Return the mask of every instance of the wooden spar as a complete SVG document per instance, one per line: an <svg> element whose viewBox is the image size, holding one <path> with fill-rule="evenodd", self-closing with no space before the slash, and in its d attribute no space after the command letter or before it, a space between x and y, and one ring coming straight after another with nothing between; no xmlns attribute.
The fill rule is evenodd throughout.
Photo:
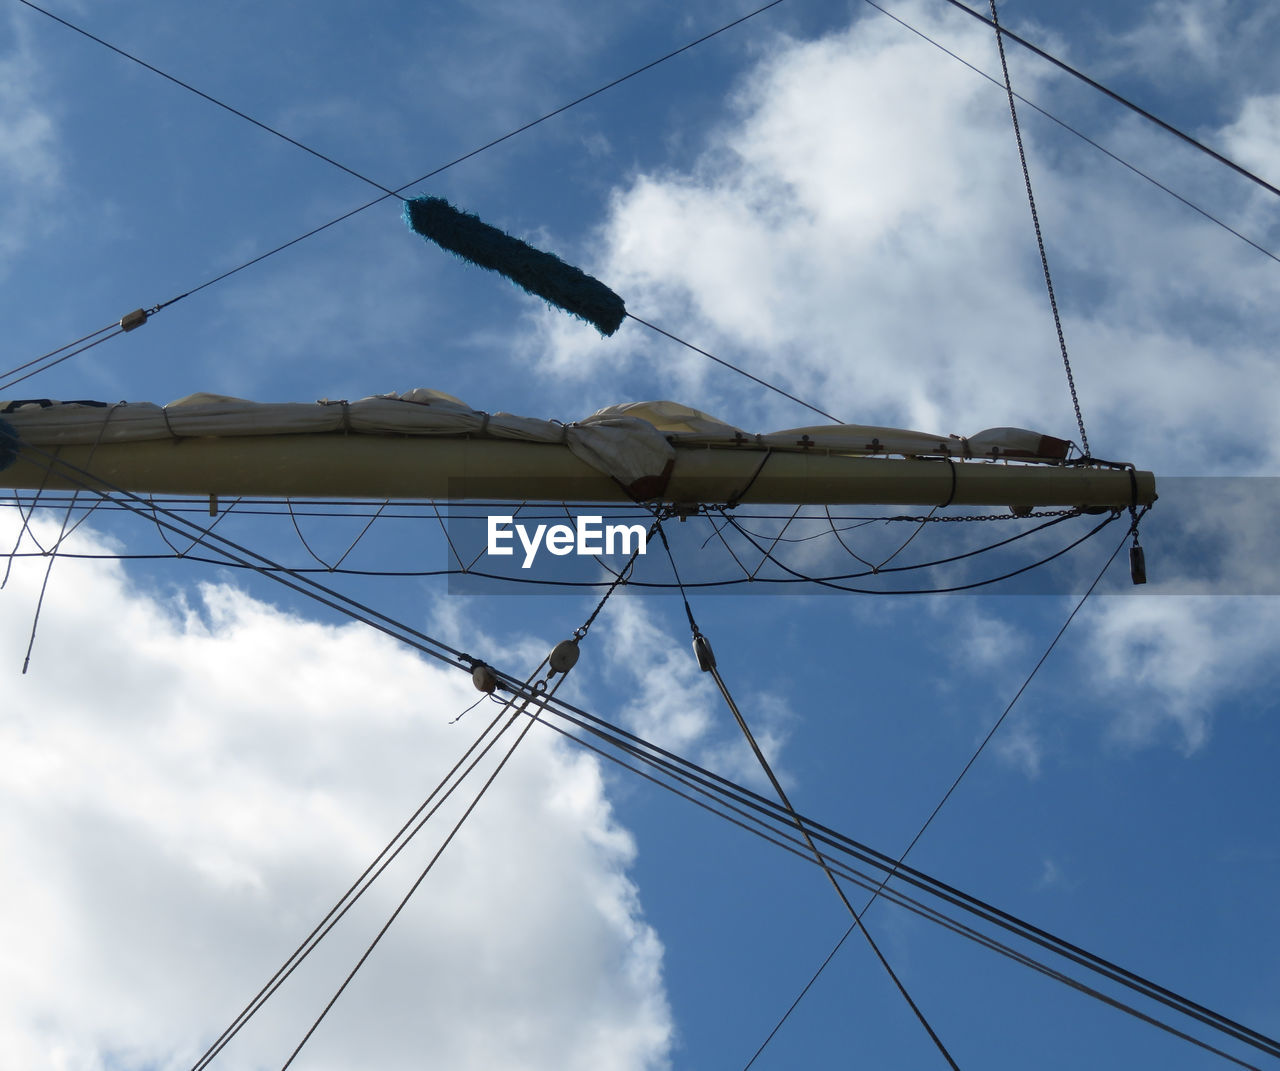
<svg viewBox="0 0 1280 1071"><path fill-rule="evenodd" d="M147 493L234 497L305 497L611 502L631 500L619 483L576 458L565 445L476 438L323 434L205 437L23 449L15 463L0 473L0 489L59 490L93 487ZM657 500L680 503L933 505L1116 508L1151 504L1157 496L1152 472L1076 466L853 456L820 450L793 452L701 447L678 447L671 479Z"/></svg>

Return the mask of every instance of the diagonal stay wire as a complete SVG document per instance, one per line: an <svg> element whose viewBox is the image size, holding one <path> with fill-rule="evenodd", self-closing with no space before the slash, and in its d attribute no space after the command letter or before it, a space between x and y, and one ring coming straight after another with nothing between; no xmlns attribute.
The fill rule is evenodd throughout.
<svg viewBox="0 0 1280 1071"><path fill-rule="evenodd" d="M1280 189L1249 170L1113 90L1093 79L1081 71L1005 27L998 25L996 21L969 7L960 0L945 0L951 5L996 31L1001 38L1009 38L1051 64L1170 134L1271 193L1280 196Z"/></svg>
<svg viewBox="0 0 1280 1071"><path fill-rule="evenodd" d="M454 765L354 882L232 1022L206 1050L192 1067L192 1071L202 1071L233 1039L284 983L399 855L502 736L505 728L497 733L473 759L472 754L493 730L509 705L508 702L479 734ZM469 759L471 763L443 794L434 807L430 805ZM541 669L540 664L529 679Z"/></svg>
<svg viewBox="0 0 1280 1071"><path fill-rule="evenodd" d="M1104 958L960 890L805 816L800 818L814 839L835 850L883 872L894 870L901 881L1075 963L1268 1054L1280 1058L1280 1041L1269 1037ZM684 770L707 791L733 799L791 830L795 820L775 801L712 772L620 728L609 726L613 733L634 745L646 748L656 764L667 768ZM552 713L591 733L609 723L557 697ZM505 674L498 674L513 690L519 683Z"/></svg>
<svg viewBox="0 0 1280 1071"><path fill-rule="evenodd" d="M842 424L846 422L824 410L807 402L800 398L711 353L648 321L628 312L627 317L657 333L703 356L804 407L838 424Z"/></svg>
<svg viewBox="0 0 1280 1071"><path fill-rule="evenodd" d="M387 497L380 505L345 551L339 558L330 571L336 571L370 530L372 526L379 518L390 503L391 499Z"/></svg>
<svg viewBox="0 0 1280 1071"><path fill-rule="evenodd" d="M410 186L433 176L621 84L781 4L785 0L773 0L724 25L621 76L505 134L413 181L393 190L321 152L147 62L28 0L19 2L138 65L334 167L382 191L385 196L379 200L398 195Z"/></svg>
<svg viewBox="0 0 1280 1071"><path fill-rule="evenodd" d="M943 900L1069 959L1116 982L1270 1054L1280 1056L1280 1043L1067 941L893 859L809 819L801 819L814 838L881 870L895 870L902 881L927 891ZM316 600L384 632L433 657L463 669L474 665L474 659L457 652L455 661L413 638L417 635L445 650L453 650L384 615L361 613L352 599L345 607L300 586L289 585ZM699 770L707 785L732 788L748 806L777 814L777 819L793 826L793 818L779 811L777 804L708 771ZM91 476L84 482L65 475L76 468L61 462L64 477L97 494L103 495L106 482ZM601 720L560 699L555 700L558 713L598 724ZM664 756L663 762L678 763L689 769L693 765L653 745L648 745L655 755ZM519 689L519 682L505 674L499 675L512 691ZM28 446L27 451L50 458L50 466L59 462L56 458ZM181 518L174 518L173 531L184 531ZM639 737L616 730L634 742L642 743ZM146 518L146 510L138 507L135 511ZM143 502L127 491L120 493ZM399 627L400 633L387 626Z"/></svg>
<svg viewBox="0 0 1280 1071"><path fill-rule="evenodd" d="M380 196L169 299L149 311L157 312L334 226L441 173L537 126L660 65L781 4L785 0L773 0L621 76L479 146L394 189L389 188L366 177L270 127L99 39L27 0L19 1L174 82L263 129L383 191Z"/></svg>
<svg viewBox="0 0 1280 1071"><path fill-rule="evenodd" d="M280 1071L285 1071L289 1068L411 899L494 782L518 747L538 720L539 709L528 720L437 850L332 996L282 1066ZM561 674L544 698L540 689L535 688L541 706L556 691L566 678ZM503 731L528 707L531 696L525 695L523 704L513 711Z"/></svg>
<svg viewBox="0 0 1280 1071"><path fill-rule="evenodd" d="M760 747L720 673L709 645L700 631L687 598L681 585L681 594L694 638L694 644L701 668L709 672L779 800L817 862L822 868L840 900L854 920L853 925L860 929L873 953L948 1065L955 1071L960 1069L947 1048L909 992L856 912L822 852L817 847ZM678 585L680 578L675 559L660 523L657 528Z"/></svg>
<svg viewBox="0 0 1280 1071"><path fill-rule="evenodd" d="M850 925L745 1066L747 1071L776 1035L833 959L855 928L857 923L872 905L951 797L1045 663L1066 631L1110 567L1129 536L1126 532L1085 593L1078 601L1060 628L988 732L899 857L893 868L889 870L855 917L855 923Z"/></svg>
<svg viewBox="0 0 1280 1071"><path fill-rule="evenodd" d="M1280 263L1280 257L1197 204L1180 194L1151 175L1121 157L1073 126L1021 94L1015 93L1017 100L1163 192L1274 261ZM999 88L1005 88L1000 81L873 0L862 1Z"/></svg>
<svg viewBox="0 0 1280 1071"><path fill-rule="evenodd" d="M391 195L391 191L377 182L238 109L204 92L192 85L162 70L121 48L40 6L29 0L19 0L19 2L56 22L210 103L314 156L340 170Z"/></svg>
<svg viewBox="0 0 1280 1071"><path fill-rule="evenodd" d="M10 376L59 354L119 326L118 321L114 321L101 328L82 337L14 367L4 372L2 376Z"/></svg>
<svg viewBox="0 0 1280 1071"><path fill-rule="evenodd" d="M800 818L813 837L829 847L885 872L897 869L902 880L946 902L1162 1004L1273 1056L1280 1056L1280 1042L1247 1027L1037 927L894 860L808 818ZM626 741L629 748L646 748L649 764L667 771L682 770L708 794L731 798L792 830L795 822L776 802L642 739L558 698L551 713L586 731L604 737L601 726L607 726L613 735ZM811 862L813 857L806 851L803 856Z"/></svg>
<svg viewBox="0 0 1280 1071"><path fill-rule="evenodd" d="M886 889L879 892L881 898L978 945L1163 1031L1251 1071L1262 1071L1257 1066L1246 1062L1113 996L1099 990L904 893ZM708 799L697 799L699 788L684 776L664 769L641 751L599 730L593 732L614 746L618 751L665 773L670 780L666 781L627 762L618 755L592 743L547 720L546 726L563 737L685 801L813 865L818 863L800 838L776 829L732 804L720 803L723 810L717 809L715 797L704 792ZM842 878L867 891L878 891L875 879L847 865L828 859L828 863Z"/></svg>
<svg viewBox="0 0 1280 1071"><path fill-rule="evenodd" d="M28 0L19 0L23 4L209 102L381 191L382 195L336 218L168 300L153 307L149 312L157 312L362 212L431 178L655 67L784 2L774 0L630 72L452 160L395 189L386 186L181 80ZM639 323L791 400L837 423L843 423L839 419L754 375L638 317L628 314ZM33 375L67 359L72 353L28 374Z"/></svg>
<svg viewBox="0 0 1280 1071"><path fill-rule="evenodd" d="M527 713L531 702L536 702L536 707L510 747L480 788L475 797L382 927L283 1065L281 1071L287 1071L298 1055L425 879L498 776L517 748L540 718L573 667L572 661L567 667L556 665L554 651L543 660L526 681L521 694L514 693L504 709L513 706L518 698L522 700L512 711L511 716L498 735L502 735L521 714ZM585 637L611 597L633 567L640 554L639 544L627 564L584 621L573 633L572 643L576 645ZM529 691L529 682L547 663L551 663L548 677L538 681ZM547 684L553 677L557 677L548 691ZM655 527L661 524L655 519Z"/></svg>
<svg viewBox="0 0 1280 1071"><path fill-rule="evenodd" d="M754 581L767 560L775 562L772 553L800 512L801 508L798 504L770 543L768 548L764 550L760 561L750 575L749 579Z"/></svg>
<svg viewBox="0 0 1280 1071"><path fill-rule="evenodd" d="M14 386L71 358L79 355L125 332L120 328L111 333L70 351L43 365L14 378L9 379L0 384L0 391L6 391ZM39 358L22 365L12 371L18 371L36 364L45 358ZM114 323L111 327L118 327ZM58 353L62 351L58 350L53 352ZM92 339L92 335L86 337Z"/></svg>

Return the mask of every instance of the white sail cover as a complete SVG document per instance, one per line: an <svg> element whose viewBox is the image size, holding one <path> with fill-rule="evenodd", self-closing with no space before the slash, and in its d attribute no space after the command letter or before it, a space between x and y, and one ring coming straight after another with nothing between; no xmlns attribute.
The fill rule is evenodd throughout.
<svg viewBox="0 0 1280 1071"><path fill-rule="evenodd" d="M202 437L338 434L477 437L565 444L574 455L636 493L652 494L670 472L678 448L729 448L859 455L887 455L1056 461L1065 458L1069 442L1018 428L989 429L967 438L864 425L828 425L791 429L763 435L750 434L697 410L667 400L613 405L573 424L476 410L445 392L420 388L347 402L323 399L315 403L258 403L220 395L194 394L168 404L31 401L11 402L0 409L0 415L26 443L43 447Z"/></svg>

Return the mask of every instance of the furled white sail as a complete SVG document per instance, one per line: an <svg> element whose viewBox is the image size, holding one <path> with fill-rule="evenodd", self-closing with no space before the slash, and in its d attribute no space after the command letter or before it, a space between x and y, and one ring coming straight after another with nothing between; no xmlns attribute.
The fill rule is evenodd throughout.
<svg viewBox="0 0 1280 1071"><path fill-rule="evenodd" d="M556 497L540 486L521 494L521 481L596 478L577 495L732 502L751 489L755 501L1035 504L1128 504L1134 497L1133 482L1122 472L1062 467L1069 445L1063 440L1018 428L991 429L966 437L862 425L826 425L756 435L669 400L614 405L573 423L478 411L447 393L423 388L349 401L322 400L315 403L259 403L219 395L194 394L169 404L27 401L4 405L0 414L27 447L27 470L54 450L65 461L135 490L259 494L321 493L437 497L482 495L477 481L498 480L489 490L496 497ZM1026 481L1039 465L979 466L986 475L959 461L1025 460L1052 464L1072 487L1052 492L1044 479ZM3 476L3 486L63 486L47 473L42 485L20 465ZM788 498L787 478L820 482ZM1155 497L1151 474L1143 474L1140 500ZM559 447L559 451L516 451L516 443ZM838 483L856 474L863 489L842 491ZM397 439L439 441L429 452ZM326 471L338 482L332 492L321 489ZM890 456L917 461L882 467ZM403 478L388 474L387 467L407 469Z"/></svg>

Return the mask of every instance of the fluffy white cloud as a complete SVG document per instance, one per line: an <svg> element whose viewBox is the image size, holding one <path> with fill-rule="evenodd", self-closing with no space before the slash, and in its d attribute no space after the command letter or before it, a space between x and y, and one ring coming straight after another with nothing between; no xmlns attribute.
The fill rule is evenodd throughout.
<svg viewBox="0 0 1280 1071"><path fill-rule="evenodd" d="M640 173L616 193L600 235L603 254L589 266L621 293L632 311L850 421L907 425L945 434L1013 423L1077 437L1040 270L1005 102L999 89L874 12L843 32L812 42L782 41L740 87L736 118L713 133L709 146L688 170ZM1268 343L1276 329L1280 278L1258 254L1085 146L1028 113L1022 124L1069 346L1094 451L1185 474L1211 470L1226 456L1274 467L1280 430L1271 398L1280 385ZM633 323L608 341L550 312L537 319L541 335L527 345L547 370L561 376L633 378L743 424L795 424L818 419ZM1250 195L1206 182L1202 159L1170 153L1170 140L1125 117L1090 133L1187 193L1211 192L1218 212L1258 214ZM902 14L970 60L995 71L988 31L930 5L908 4ZM1014 74L1021 93L1052 105L1063 82L1043 65L1017 64ZM1205 427L1205 411L1219 405L1232 420ZM1257 143L1260 120L1246 124Z"/></svg>
<svg viewBox="0 0 1280 1071"><path fill-rule="evenodd" d="M1243 102L1238 118L1223 130L1224 144L1227 152L1240 163L1256 171L1263 178L1275 184L1280 182L1280 94L1266 94L1249 97Z"/></svg>
<svg viewBox="0 0 1280 1071"><path fill-rule="evenodd" d="M1229 13L1226 0L1158 0L1143 11L1140 23L1115 41L1123 50L1125 69L1131 73L1135 68L1155 78L1173 78L1178 69L1185 71L1188 64L1204 67L1220 67L1227 36L1226 29Z"/></svg>
<svg viewBox="0 0 1280 1071"><path fill-rule="evenodd" d="M0 733L0 849L8 863L0 937L5 953L0 973L0 1065L84 1070L185 1067L239 1010L381 847L498 708L486 703L450 726L448 722L476 696L464 675L431 665L360 626L334 627L293 618L226 585L208 584L190 606L177 596L138 590L117 565L60 560L53 573L30 674L17 676L44 561L19 562L6 588L0 644L12 667ZM664 1067L672 1029L661 978L662 946L643 916L628 870L636 848L612 816L596 762L535 729L307 1048L306 1066L623 1068ZM217 1062L228 1068L279 1065L462 811L452 800L330 939Z"/></svg>
<svg viewBox="0 0 1280 1071"><path fill-rule="evenodd" d="M768 781L710 676L699 669L684 629L677 633L662 629L640 599L615 599L607 616L600 618L612 675L629 677L627 691L632 697L619 714L620 721L631 731L667 749L686 756L724 776L771 793ZM785 774L779 759L793 715L785 700L772 693L746 689L735 698L752 733L774 770L785 783ZM717 653L720 669L732 693L734 675L727 660Z"/></svg>
<svg viewBox="0 0 1280 1071"><path fill-rule="evenodd" d="M1085 610L1079 625L1088 637L1085 680L1099 694L1111 698L1102 708L1109 711L1108 733L1114 742L1127 748L1171 742L1190 755L1209 740L1213 714L1223 701L1260 686L1273 671L1272 654L1280 613L1273 598L1207 598L1200 596L1133 597L1104 599Z"/></svg>
<svg viewBox="0 0 1280 1071"><path fill-rule="evenodd" d="M602 255L589 266L618 290L632 311L848 420L900 424L949 434L1014 423L1076 438L1002 92L873 12L820 41L779 40L739 88L733 115L688 169L638 173L616 193L600 232ZM1280 277L1271 261L1024 109L1023 132L1091 446L1099 456L1126 458L1164 475L1274 472L1280 461L1280 375L1271 352L1280 321ZM1130 743L1170 737L1191 751L1207 739L1208 712L1240 675L1261 672L1259 645L1245 637L1268 634L1269 610L1215 604L1207 614L1180 603L1117 601L1093 617L1096 676L1102 687L1141 680L1147 700L1115 708L1112 732ZM632 323L610 341L550 313L540 316L531 354L559 377L632 379L755 430L815 421L787 403ZM1113 116L1084 124L1089 134L1267 243L1278 214L1243 183L1222 183L1222 171L1133 119ZM1260 165L1273 158L1274 100L1230 91L1222 112L1239 118L1207 138ZM989 30L926 3L907 3L900 14L987 71L999 71ZM1166 51L1207 63L1221 46L1212 17L1188 4L1166 3L1151 10ZM1014 63L1016 88L1049 107L1071 102L1062 77L1036 62ZM1044 746L1029 725L997 742L1007 758L1034 774ZM1255 527L1220 503L1209 512L1232 527L1238 544ZM1119 43L1132 51L1150 26Z"/></svg>

